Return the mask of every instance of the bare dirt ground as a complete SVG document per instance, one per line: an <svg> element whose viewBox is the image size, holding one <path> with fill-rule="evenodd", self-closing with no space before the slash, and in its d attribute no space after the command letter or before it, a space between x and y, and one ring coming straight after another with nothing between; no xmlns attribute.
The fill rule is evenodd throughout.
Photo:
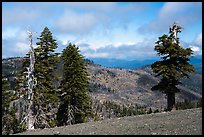
<svg viewBox="0 0 204 137"><path fill-rule="evenodd" d="M78 124L66 126L47 129L38 129L17 134L15 135L56 135L54 134L63 135L202 135L202 108L194 108L196 109L179 110L163 113L156 113L141 115L109 119L101 121Z"/></svg>

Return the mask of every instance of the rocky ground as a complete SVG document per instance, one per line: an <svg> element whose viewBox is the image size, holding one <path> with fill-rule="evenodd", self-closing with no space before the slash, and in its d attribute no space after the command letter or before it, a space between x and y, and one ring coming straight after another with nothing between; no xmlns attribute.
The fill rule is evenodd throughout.
<svg viewBox="0 0 204 137"><path fill-rule="evenodd" d="M102 120L104 121L91 122L73 125L66 126L47 129L39 130L41 129L29 131L17 134L18 135L56 135L54 134L61 135L202 135L202 108L194 108L196 109L179 110L163 113L156 113L141 115L126 117L117 118Z"/></svg>

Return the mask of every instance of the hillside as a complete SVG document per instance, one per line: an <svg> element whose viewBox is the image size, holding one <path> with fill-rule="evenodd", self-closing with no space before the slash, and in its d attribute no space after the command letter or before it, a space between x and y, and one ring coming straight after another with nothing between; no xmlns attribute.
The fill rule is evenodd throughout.
<svg viewBox="0 0 204 137"><path fill-rule="evenodd" d="M94 101L96 108L98 105L102 106L107 101L113 102L119 105L123 105L127 106L136 104L147 107L151 107L154 110L159 109L164 109L166 106L166 96L158 91L152 91L150 88L159 82L159 78L156 78L149 65L147 65L135 70L131 70L119 68L109 68L98 65L96 65L91 62L86 60L87 64L87 69L90 76L90 80L89 84L90 88L90 93ZM189 79L182 79L183 85L179 85L179 89L180 87L182 93L176 94L176 101L181 102L185 100L189 100L193 101L202 98L202 74L192 74ZM16 73L21 67L22 58L13 58L5 60L7 59L2 60L2 73L7 76L12 86L14 87L15 81L14 83ZM55 74L60 77L63 75L61 70L62 66L61 63L58 66L58 72ZM56 86L59 85L59 82L56 82Z"/></svg>
<svg viewBox="0 0 204 137"><path fill-rule="evenodd" d="M200 108L195 108L197 109L178 110L165 113L159 113L133 116L118 118L109 119L101 121L84 123L80 124L66 126L47 129L40 130L40 129L29 131L17 134L15 135L57 135L55 134L62 135L202 135L202 109Z"/></svg>
<svg viewBox="0 0 204 137"><path fill-rule="evenodd" d="M150 66L148 65L135 70L124 69L120 68L109 68L102 66L94 64L92 61L86 60L87 66L87 70L90 78L89 83L90 88L89 92L92 98L93 104L93 109L95 114L94 119L97 121L102 121L110 119L128 116L140 115L150 113L150 108L152 112L160 112L165 110L166 106L166 95L158 91L152 91L150 88L159 82L159 78L155 77L155 75L152 71ZM202 74L194 74L190 75L190 79L184 79L182 80L184 84L177 86L181 89L181 93L176 94L176 103L183 102L186 100L191 101L197 101L202 99ZM13 88L15 85L15 77L17 72L22 68L21 66L23 58L13 58L2 60L2 72L8 79ZM22 116L24 111L22 106L20 104L24 104L25 100L21 99L17 100L14 100L10 105L14 107L17 111L16 115ZM62 78L62 61L58 65L58 71L54 74L60 77L58 78ZM58 87L60 82L61 81L55 81L55 86ZM56 113L54 111L50 113L54 116ZM131 133L127 132L127 134L137 134L135 133ZM49 111L46 115L50 115ZM88 120L93 122L93 119ZM124 132L120 134L125 134ZM58 109L52 109L57 110Z"/></svg>
<svg viewBox="0 0 204 137"><path fill-rule="evenodd" d="M143 106L150 107L154 110L157 109L162 109L166 107L166 99L165 95L158 91L151 91L151 87L155 85L159 82L159 78L155 77L155 75L152 71L149 65L135 70L122 69L112 68L107 68L102 66L94 65L89 65L87 66L90 76L90 83L91 91L93 98L102 102L107 101L112 101L118 104L123 104L130 105L135 103ZM184 84L177 87L181 89L181 93L176 94L176 101L181 102L185 100L192 100L190 101L199 100L202 96L202 74L194 74L190 76L190 79L186 79L186 78L182 80Z"/></svg>

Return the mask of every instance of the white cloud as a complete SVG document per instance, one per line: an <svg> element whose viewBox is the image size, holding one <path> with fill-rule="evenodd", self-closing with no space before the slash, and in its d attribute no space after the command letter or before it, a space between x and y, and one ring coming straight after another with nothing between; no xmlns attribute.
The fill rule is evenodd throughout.
<svg viewBox="0 0 204 137"><path fill-rule="evenodd" d="M28 52L30 47L29 46L27 43L17 42L13 50L17 53L21 53L24 54Z"/></svg>
<svg viewBox="0 0 204 137"><path fill-rule="evenodd" d="M193 52L193 56L200 55L202 55L202 32L198 34L194 40L194 42L193 40L190 44L186 43L185 44L186 46L184 47L188 48L192 48L191 49Z"/></svg>
<svg viewBox="0 0 204 137"><path fill-rule="evenodd" d="M197 42L196 44L196 39L200 38L199 37L200 35L202 39L202 33L200 33L196 38L195 40L190 43L184 42L185 41L180 41L180 46L181 46L185 48L191 48L191 49L193 52L193 56L200 55L202 55L202 43L199 44L201 44L200 46Z"/></svg>
<svg viewBox="0 0 204 137"><path fill-rule="evenodd" d="M138 3L130 3L128 4L126 3L123 5L115 3L98 2L92 3L91 2L87 3L79 2L81 3L62 3L65 5L63 6L70 10L67 10L63 11L62 15L56 20L56 26L57 24L56 30L60 31L60 33L66 33L77 34L78 35L82 33L86 35L90 33L90 32L97 31L96 28L100 26L100 31L109 31L110 28L112 32L113 27L114 28L123 27L127 25L133 18L127 14L129 14L138 13L144 10L147 6L143 3L144 4Z"/></svg>
<svg viewBox="0 0 204 137"><path fill-rule="evenodd" d="M196 55L202 55L202 31L201 33L197 35L196 39L192 42L192 45L191 43L189 47L193 50L194 53L194 57Z"/></svg>
<svg viewBox="0 0 204 137"><path fill-rule="evenodd" d="M79 10L83 9L87 11L93 11L98 13L99 12L109 13L109 12L113 13L113 10L116 14L118 13L120 14L126 12L142 11L146 9L147 8L146 3L125 3L125 5L119 5L115 2L62 2L58 3L51 3L56 6L56 5L60 5L65 7L66 8L73 10Z"/></svg>
<svg viewBox="0 0 204 137"><path fill-rule="evenodd" d="M15 24L21 23L23 22L30 23L38 18L41 13L39 11L35 10L30 10L25 7L26 8L13 8L12 10L10 9L11 10L4 8L6 9L2 10L2 24L5 25L9 25L14 24L15 21Z"/></svg>
<svg viewBox="0 0 204 137"><path fill-rule="evenodd" d="M4 57L8 57L21 56L25 56L26 54L29 50L29 44L26 42L21 42L13 40L9 39L11 40L4 40L3 38L2 43L2 53Z"/></svg>
<svg viewBox="0 0 204 137"><path fill-rule="evenodd" d="M142 13L146 8L145 13L149 11L153 11L151 5L153 4L139 3L118 3L104 2L100 3L80 2L63 3L59 2L52 2L48 3L26 3L9 5L3 4L2 25L3 53L7 55L14 55L12 56L24 55L29 46L29 44L26 33L28 24L35 29L32 30L38 31L47 25L57 40L60 50L65 48L69 41L78 45L82 43L86 43L90 44L81 48L82 53L90 57L133 58L148 57L155 56L156 52L153 50L154 46L154 41L150 40L151 38L158 38L158 36L152 35L143 35L136 31L141 24L147 20L140 16L147 15ZM141 31L152 32L168 31L168 25L171 25L174 20L181 21L181 26L188 24L189 26L195 21L201 18L201 3L175 3L171 2L169 3L165 3L155 20L141 27ZM194 41L195 46L202 45L202 32ZM135 20L140 18L144 19L140 22ZM144 37L148 37L149 40L144 40ZM202 50L202 46L198 48ZM40 35L39 32L36 37Z"/></svg>
<svg viewBox="0 0 204 137"><path fill-rule="evenodd" d="M25 30L23 30L20 28L7 27L6 29L2 31L2 39L5 39L17 42L24 42L28 41L28 37L26 28Z"/></svg>
<svg viewBox="0 0 204 137"><path fill-rule="evenodd" d="M110 57L109 53L85 53L84 57L85 56L87 58L109 58Z"/></svg>
<svg viewBox="0 0 204 137"><path fill-rule="evenodd" d="M90 58L106 58L125 59L131 60L136 59L146 59L154 57L156 57L156 53L154 50L154 40L152 39L145 39L145 40L141 42L128 44L123 44L121 42L119 46L118 44L117 46L113 44L107 45L103 47L98 47L97 49L93 49L93 46L90 44L81 44L77 45L80 47L81 52L85 57Z"/></svg>
<svg viewBox="0 0 204 137"><path fill-rule="evenodd" d="M66 45L70 42L73 43L76 38L74 35L64 34L66 35L60 34L58 35L56 35L57 42L58 41L62 41L60 42L64 45Z"/></svg>
<svg viewBox="0 0 204 137"><path fill-rule="evenodd" d="M192 51L193 50L195 52L200 51L200 48L196 46L190 45Z"/></svg>
<svg viewBox="0 0 204 137"><path fill-rule="evenodd" d="M165 4L164 5L160 11L159 15L161 19L162 18L166 18L169 17L168 15L173 14L173 15L180 14L182 13L180 12L186 12L186 10L192 7L192 4L196 4L196 3L180 2L168 2ZM165 16L167 15L167 17Z"/></svg>
<svg viewBox="0 0 204 137"><path fill-rule="evenodd" d="M27 32L27 30L23 30L19 28L8 28L4 30L3 29L2 36L2 53L4 57L21 56L25 56L26 54L29 50L29 42ZM33 45L35 48L36 37L37 36L33 36Z"/></svg>
<svg viewBox="0 0 204 137"><path fill-rule="evenodd" d="M202 31L197 37L195 40L195 43L200 46L202 47Z"/></svg>
<svg viewBox="0 0 204 137"><path fill-rule="evenodd" d="M17 33L18 31L19 33L19 28L7 28L3 31L2 32L2 39L4 39L15 38L15 37Z"/></svg>
<svg viewBox="0 0 204 137"><path fill-rule="evenodd" d="M63 32L70 33L74 32L75 33L79 33L83 32L82 33L86 32L90 30L94 27L97 22L97 18L95 14L89 13L87 13L81 14L70 11L65 11L65 13L61 16L57 22L57 25L59 29Z"/></svg>
<svg viewBox="0 0 204 137"><path fill-rule="evenodd" d="M202 55L202 48L201 48L196 45L191 45L189 46L193 52L193 56L200 55Z"/></svg>
<svg viewBox="0 0 204 137"><path fill-rule="evenodd" d="M115 47L119 47L125 45L132 45L139 42L142 42L144 38L144 36L140 35L136 30L134 27L130 27L128 23L128 27L125 29L119 25L118 27L109 27L111 28L100 27L96 28L95 31L92 32L82 37L83 38L78 41L81 43L89 43L91 48L94 50L95 50L106 47L107 46L111 45Z"/></svg>
<svg viewBox="0 0 204 137"><path fill-rule="evenodd" d="M62 2L64 3L59 3L57 4L62 4L64 6L68 8L75 9L80 9L82 8L88 10L103 11L111 10L116 7L116 3L112 2Z"/></svg>
<svg viewBox="0 0 204 137"><path fill-rule="evenodd" d="M167 32L170 25L171 25L176 21L180 25L185 28L186 26L190 26L191 25L195 22L200 19L202 19L202 3L200 2L168 2L164 4L159 13L157 18L151 22L143 25L143 26L138 29L141 32L155 32L153 33L160 32Z"/></svg>

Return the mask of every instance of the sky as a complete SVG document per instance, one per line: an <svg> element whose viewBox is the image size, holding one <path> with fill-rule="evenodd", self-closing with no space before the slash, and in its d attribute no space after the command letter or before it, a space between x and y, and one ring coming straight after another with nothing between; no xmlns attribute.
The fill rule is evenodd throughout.
<svg viewBox="0 0 204 137"><path fill-rule="evenodd" d="M194 52L194 55L202 55L202 2L2 2L2 58L10 57L23 56L29 51L29 43L27 31L37 32L33 37L33 46L36 47L37 37L39 37L44 28L48 27L52 33L53 38L57 40L58 47L56 52L60 52L67 46L69 42L78 46L81 54L87 58L109 58L131 60L142 60L154 58L158 56L154 50L155 44L159 37L169 33L169 26L176 22L183 28L182 32L178 34L180 41L180 45L186 48L191 47Z"/></svg>

